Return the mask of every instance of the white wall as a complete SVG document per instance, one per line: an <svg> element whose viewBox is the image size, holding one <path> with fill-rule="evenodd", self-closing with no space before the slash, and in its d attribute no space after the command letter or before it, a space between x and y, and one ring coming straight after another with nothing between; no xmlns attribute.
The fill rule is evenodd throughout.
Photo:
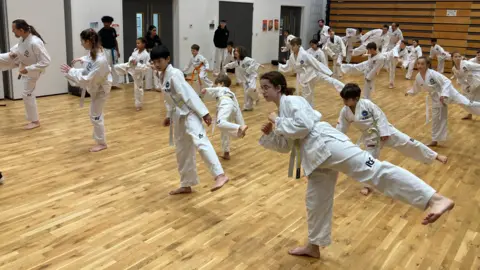
<svg viewBox="0 0 480 270"><path fill-rule="evenodd" d="M66 48L64 8L63 0L21 0L7 0L7 13L9 25L7 26L9 33L10 47L18 43L18 39L14 35L11 30L11 22L16 19L24 19L30 24L34 26L46 42L46 47L51 57L51 63L38 82L35 91L37 96L67 93L67 83L63 76L59 71L59 66L66 62ZM18 70L13 70L13 81L14 99L20 99L23 89L23 84L17 78L18 74ZM44 12L39 12L39 10L47 10Z"/></svg>
<svg viewBox="0 0 480 270"><path fill-rule="evenodd" d="M301 37L308 46L308 42L316 31L318 18L312 18L316 14L324 14L324 7L322 12L321 6L324 6L325 0L228 0L232 2L254 3L252 49L252 57L261 63L268 63L272 60L278 58L278 45L280 36L278 32L272 31L262 32L262 20L267 19L280 19L281 6L298 6L303 7L301 33ZM187 62L190 56L190 48L191 44L196 43L201 47L201 52L206 58L211 60L214 48L213 41L213 36L219 20L224 18L218 18L219 12L219 0L202 0L200 5L198 0L177 0L179 5L179 24L178 29L179 39L180 61L182 65ZM214 30L210 30L208 24L214 19L216 26ZM193 24L192 28L188 27Z"/></svg>
<svg viewBox="0 0 480 270"><path fill-rule="evenodd" d="M98 22L98 28L94 29L98 32L103 26L101 19L104 16L110 16L114 18L114 24L119 24L120 26L117 32L118 36L117 39L119 46L120 53L123 59L124 52L123 35L123 13L122 0L71 0L72 33L73 53L74 58L82 56L86 54L85 50L81 45L80 36L80 32L90 27L90 22Z"/></svg>

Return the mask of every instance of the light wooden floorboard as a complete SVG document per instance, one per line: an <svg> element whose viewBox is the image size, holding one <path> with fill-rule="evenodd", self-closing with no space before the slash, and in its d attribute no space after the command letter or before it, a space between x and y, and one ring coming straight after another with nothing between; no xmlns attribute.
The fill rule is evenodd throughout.
<svg viewBox="0 0 480 270"><path fill-rule="evenodd" d="M168 129L160 126L165 115L162 93L146 91L144 111L135 112L131 84L121 90L114 90L106 104L105 117L109 149L99 153L90 153L92 127L88 115L88 100L85 108L78 108L79 97L67 95L38 98L42 127L32 131L23 131L24 111L22 101L6 101L8 107L0 107L0 169L6 175L5 185L0 187L0 269L298 269L480 269L480 215L479 118L467 122L459 119L465 114L460 107L453 105L449 107L449 141L437 150L450 157L448 165L435 164L428 166L402 156L393 150L384 149L381 158L410 170L438 190L456 201L456 208L433 225L423 226L419 223L425 213L377 193L365 198L359 194L360 184L340 175L335 195L332 245L322 251L322 258L318 260L288 256L287 250L305 241L307 234L304 199L306 180L287 179L288 156L267 151L259 146L260 128L275 106L262 100L255 111L243 113L250 128L246 139L232 141L232 160L222 162L231 182L216 193L208 192L213 181L197 153L197 160L201 183L190 196L169 196L168 192L179 185L174 148L168 146ZM403 94L413 82L403 80L403 71L397 70L397 89L388 89L387 75L384 70L379 77L373 99L398 129L423 142L429 142L431 127L425 124L425 94L407 98ZM315 101L325 120L334 125L343 103L334 89L321 82L316 88ZM220 154L220 137L218 131L210 139ZM361 76L346 77L342 81L363 83ZM243 105L243 89L233 86L239 100ZM354 143L360 134L352 128L349 133ZM290 85L295 86L295 77L288 76ZM213 103L207 103L211 112L215 112Z"/></svg>

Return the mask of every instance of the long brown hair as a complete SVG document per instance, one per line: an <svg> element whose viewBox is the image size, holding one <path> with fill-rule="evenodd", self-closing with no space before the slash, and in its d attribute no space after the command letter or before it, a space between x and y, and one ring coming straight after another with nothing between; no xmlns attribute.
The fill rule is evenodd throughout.
<svg viewBox="0 0 480 270"><path fill-rule="evenodd" d="M263 80L268 80L272 85L276 87L279 86L281 87L281 93L288 96L289 95L293 95L293 94L296 90L295 88L287 87L287 84L286 79L283 74L277 71L271 71L262 75L260 79Z"/></svg>
<svg viewBox="0 0 480 270"><path fill-rule="evenodd" d="M454 55L457 54L461 55L458 51L454 51L454 53L453 51L451 55L453 66L454 64L455 68L459 69L461 67L457 67L454 60L453 59Z"/></svg>
<svg viewBox="0 0 480 270"><path fill-rule="evenodd" d="M90 51L90 55L93 60L96 60L97 55L98 51L101 47L99 40L99 37L95 30L91 28L88 29L84 30L83 30L80 35L81 40L88 41L90 41L92 45L92 47Z"/></svg>
<svg viewBox="0 0 480 270"><path fill-rule="evenodd" d="M422 56L418 58L417 61L418 63L418 60L423 60L421 59L425 60L427 69L430 69L431 67L431 63L430 59L424 56Z"/></svg>
<svg viewBox="0 0 480 270"><path fill-rule="evenodd" d="M32 25L29 25L25 20L21 19L16 19L18 20L15 20L11 23L15 24L16 29L20 29L30 33L33 35L37 36L40 40L41 39L44 44L46 44L46 43L41 36Z"/></svg>

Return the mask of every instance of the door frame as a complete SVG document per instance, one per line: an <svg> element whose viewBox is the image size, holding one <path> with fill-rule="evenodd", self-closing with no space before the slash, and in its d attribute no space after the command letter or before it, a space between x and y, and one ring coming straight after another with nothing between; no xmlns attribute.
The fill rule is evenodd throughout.
<svg viewBox="0 0 480 270"><path fill-rule="evenodd" d="M8 32L9 26L9 22L7 12L7 4L6 0L0 0L0 11L2 20L0 22L0 28L3 30L0 30L1 35L0 38L3 42L0 42L0 47L1 51L9 52L10 48L9 31ZM14 96L12 84L13 85L12 73L11 69L6 71L2 72L2 79L3 79L0 83L3 84L4 98L13 99Z"/></svg>
<svg viewBox="0 0 480 270"><path fill-rule="evenodd" d="M301 17L300 24L300 34L298 37L302 38L303 43L302 47L303 47L311 40L305 40L306 34L307 33L305 15L305 8L306 6L302 4L295 4L291 3L293 4L284 5L280 5L280 9L279 18L281 18L282 10L283 7L287 7L300 8L300 13ZM280 32L278 34L279 39L278 43L280 44L280 43L283 39L283 27ZM279 56L282 54L279 50L278 55ZM282 59L278 59L278 61L283 61Z"/></svg>
<svg viewBox="0 0 480 270"><path fill-rule="evenodd" d="M251 38L250 49L249 53L250 57L253 57L253 51L254 45L253 47L255 28L255 20L254 22L255 16L254 18L255 3L252 1L246 1L224 0L219 0L218 3L218 12L217 26L220 24L220 20L223 19L220 13L220 2L238 3L241 4L251 4L252 6L252 21ZM227 28L228 26L228 20L227 22Z"/></svg>

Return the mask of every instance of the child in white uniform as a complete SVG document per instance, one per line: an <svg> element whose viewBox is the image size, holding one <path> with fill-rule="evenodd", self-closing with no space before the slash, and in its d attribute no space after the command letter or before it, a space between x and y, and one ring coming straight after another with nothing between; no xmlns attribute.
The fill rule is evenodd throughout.
<svg viewBox="0 0 480 270"><path fill-rule="evenodd" d="M231 41L230 40L227 44L227 49L225 52L225 62L226 64L234 62L236 60L235 57L235 52L234 43ZM239 86L243 83L240 77L238 69L234 69L235 76L236 80L236 85Z"/></svg>
<svg viewBox="0 0 480 270"><path fill-rule="evenodd" d="M472 102L480 102L480 64L476 63L472 61L463 60L463 57L457 52L453 52L453 64L452 71L457 79L457 83L462 87L463 92L468 99ZM472 120L473 116L470 112L468 115L462 118L464 120Z"/></svg>
<svg viewBox="0 0 480 270"><path fill-rule="evenodd" d="M82 97L81 106L83 106L83 99L85 95L85 89L89 93L91 98L90 111L90 119L94 127L93 135L96 145L91 148L89 152L98 152L107 149L104 122L104 112L103 114L104 105L112 87L112 78L108 60L100 44L99 37L97 33L92 29L88 29L81 32L80 36L82 45L85 49L89 51L88 55L73 61L73 63L81 62L85 68L72 68L66 64L62 65L61 70L72 84L82 88Z"/></svg>
<svg viewBox="0 0 480 270"><path fill-rule="evenodd" d="M369 56L368 60L358 64L342 64L341 67L343 73L363 73L365 81L364 92L364 99L370 99L372 93L375 89L375 79L377 74L384 65L385 57L382 53L378 53L376 43L372 42L366 45Z"/></svg>
<svg viewBox="0 0 480 270"><path fill-rule="evenodd" d="M294 70L297 76L297 83L302 87L302 96L308 101L311 106L314 106L314 94L315 86L318 80L323 80L331 84L339 93L345 84L334 78L330 77L332 74L331 70L320 62L315 59L312 55L307 53L301 46L302 42L300 38L296 38L291 41L292 53L289 59L285 65L280 64L278 68L280 72L289 72Z"/></svg>
<svg viewBox="0 0 480 270"><path fill-rule="evenodd" d="M451 56L450 53L446 52L441 46L437 44L437 39L432 37L431 42L431 48L429 58L432 59L435 57L437 58L437 70L440 74L444 72L445 60L451 60Z"/></svg>
<svg viewBox="0 0 480 270"><path fill-rule="evenodd" d="M12 26L15 37L20 38L20 42L12 48L8 54L2 54L0 57L0 71L7 70L19 67L19 78L21 77L24 87L22 97L24 102L26 118L29 122L24 129L33 129L39 127L40 123L36 100L36 96L34 92L37 81L44 72L50 63L50 57L45 47L45 42L33 26L29 25L26 21L19 19L14 21Z"/></svg>
<svg viewBox="0 0 480 270"><path fill-rule="evenodd" d="M402 154L425 164L430 164L435 160L445 164L447 161L447 157L438 154L420 142L403 133L390 124L384 112L375 104L367 99L360 99L361 93L361 89L357 84L349 83L343 89L340 94L345 104L340 113L336 128L343 133L346 134L351 124L363 133L358 143L363 143L367 150L374 158L378 159L380 155L380 151L384 147L394 148ZM372 189L366 185L362 190L362 194L368 195Z"/></svg>
<svg viewBox="0 0 480 270"><path fill-rule="evenodd" d="M146 74L150 68L150 56L145 48L146 40L143 38L137 38L136 43L137 49L133 52L129 59L127 63L120 64L116 64L114 67L118 75L122 75L129 74L133 77L134 82L134 86L135 106L137 111L141 110L143 106L144 88L144 79Z"/></svg>
<svg viewBox="0 0 480 270"><path fill-rule="evenodd" d="M387 65L389 74L389 88L391 89L395 87L395 80L397 63L403 63L409 56L408 46L408 42L405 40L401 40L399 45L396 46L391 50L385 53L384 53L386 61L387 61Z"/></svg>
<svg viewBox="0 0 480 270"><path fill-rule="evenodd" d="M198 44L193 44L191 47L192 58L190 60L183 70L184 73L187 73L193 66L192 76L192 80L195 74L197 74L197 80L201 88L203 86L210 87L214 84L208 77L207 71L209 70L209 64L207 59L199 53L200 48Z"/></svg>
<svg viewBox="0 0 480 270"><path fill-rule="evenodd" d="M257 89L256 84L258 73L257 74L258 69L261 65L251 58L246 56L246 50L243 46L238 46L234 52L236 61L229 63L224 66L224 71L226 74L226 70L235 68L236 72L238 68L238 74L240 78L243 83L244 91L244 104L243 111L252 111L254 107L259 101L259 97Z"/></svg>
<svg viewBox="0 0 480 270"><path fill-rule="evenodd" d="M293 149L290 162L296 157L301 159L301 165L308 180L306 195L306 200L308 231L308 245L290 250L290 255L320 257L320 246L328 246L331 242L331 231L334 191L339 171L362 183L369 183L388 196L406 203L422 210L428 209L428 213L421 223L425 225L435 222L440 216L454 207L453 201L439 194L431 187L419 178L408 171L385 161L378 160L352 143L348 137L325 122L321 122L321 114L313 109L303 97L297 96L291 96L293 89L287 87L286 81L282 74L274 71L262 75L261 80L262 93L266 100L276 104L279 114L275 112L271 113L268 118L269 122L262 127L263 134L259 143L267 149L283 153L288 153ZM291 165L289 175L291 175Z"/></svg>
<svg viewBox="0 0 480 270"><path fill-rule="evenodd" d="M409 48L409 56L406 61L405 60L402 64L402 68L407 69L406 78L409 81L412 77L413 71L416 64L416 61L423 55L421 47L419 45L418 40L413 40L412 44L414 45L410 47Z"/></svg>
<svg viewBox="0 0 480 270"><path fill-rule="evenodd" d="M328 67L328 59L325 54L324 52L320 47L319 49L318 43L319 41L315 39L312 39L310 42L310 48L306 52L314 56L315 59L323 64L327 67Z"/></svg>
<svg viewBox="0 0 480 270"><path fill-rule="evenodd" d="M326 43L323 48L327 55L329 55L332 59L333 71L334 77L338 79L342 77L341 68L340 68L343 62L343 60L346 55L346 48L342 38L336 35L335 34L332 28L328 29L329 37Z"/></svg>
<svg viewBox="0 0 480 270"><path fill-rule="evenodd" d="M417 61L417 65L418 73L413 88L408 91L405 95L416 95L423 89L429 93L431 101L432 121L432 142L427 146L436 146L441 141L445 141L447 137L447 131L448 109L447 104L451 103L460 105L468 112L476 115L480 115L480 102L472 102L467 98L459 93L453 86L450 80L443 75L434 70L430 69L430 61L425 57L420 57ZM427 118L427 123L429 120L430 106L427 98L426 110Z"/></svg>
<svg viewBox="0 0 480 270"><path fill-rule="evenodd" d="M172 132L173 130L175 141L175 147L179 173L181 177L180 182L180 188L170 192L170 195L174 195L188 193L192 193L192 187L199 183L196 167L196 160L195 150L199 151L202 158L210 172L215 179L215 183L211 190L212 191L218 190L230 180L224 173L223 169L212 145L202 124L202 118L208 126L212 123L212 119L205 105L190 84L186 82L182 71L173 67L170 63L170 54L169 49L162 45L153 48L150 55L156 70L160 71L159 79L160 87L164 93L167 112L167 116L164 121L164 126L170 126L170 145L173 145L173 139Z"/></svg>
<svg viewBox="0 0 480 270"><path fill-rule="evenodd" d="M354 45L355 44L361 41L362 33L362 28L347 28L346 31L346 35L342 39L344 42L346 46L346 63L350 63L353 51Z"/></svg>
<svg viewBox="0 0 480 270"><path fill-rule="evenodd" d="M216 87L204 88L201 92L203 99L208 100L217 100L217 107L216 122L213 127L218 126L222 133L221 139L222 143L222 147L224 155L221 157L229 161L230 157L230 137L239 138L243 138L246 134L248 127L244 121L241 110L235 95L229 88L231 85L231 79L225 74L220 74L215 81Z"/></svg>

